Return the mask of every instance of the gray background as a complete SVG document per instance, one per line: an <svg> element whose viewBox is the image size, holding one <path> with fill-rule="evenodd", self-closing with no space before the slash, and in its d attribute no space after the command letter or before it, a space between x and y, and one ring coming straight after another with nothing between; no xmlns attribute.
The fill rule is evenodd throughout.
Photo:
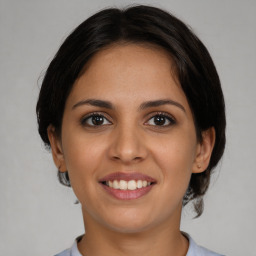
<svg viewBox="0 0 256 256"><path fill-rule="evenodd" d="M55 167L52 162L51 155L45 150L37 132L35 106L42 75L60 44L73 28L90 15L102 8L115 5L120 7L135 1L91 0L47 0L41 1L33 0L0 0L0 109L0 161L1 165L0 176L0 254L8 256L25 255L42 256L51 255L71 245L75 237L83 233L83 227L80 206L74 204L76 199L71 190L60 185L57 180ZM194 220L189 207L185 208L183 215L182 229L187 231L200 244L227 255L237 256L241 255L256 256L256 247L254 230L256 225L256 190L255 186L256 172L256 138L255 134L256 120L255 79L256 57L256 1L247 1L224 0L220 1L200 0L188 1L182 0L148 1L135 2L155 5L169 10L191 26L208 48L215 62L222 82L227 108L227 146L223 160L217 169L208 193L205 198L205 212L199 219Z"/></svg>

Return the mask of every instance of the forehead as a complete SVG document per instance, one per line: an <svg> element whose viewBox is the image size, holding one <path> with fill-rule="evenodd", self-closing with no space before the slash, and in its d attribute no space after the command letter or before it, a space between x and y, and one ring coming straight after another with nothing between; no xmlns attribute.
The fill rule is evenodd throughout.
<svg viewBox="0 0 256 256"><path fill-rule="evenodd" d="M160 98L170 97L174 99L179 99L187 104L185 95L176 77L174 65L170 56L164 49L150 45L144 45L130 44L126 43L113 45L100 51L94 55L85 68L83 73L76 81L72 89L70 96L72 101L81 99L81 97L98 98L109 100L124 98L129 98L135 102L136 99L145 100L152 100Z"/></svg>
<svg viewBox="0 0 256 256"><path fill-rule="evenodd" d="M121 72L127 70L140 70L140 71L151 68L151 71L156 71L156 65L167 71L173 78L176 77L175 66L173 61L169 53L165 50L159 46L148 43L141 43L137 44L128 42L119 42L110 45L102 49L93 56L89 62L85 66L84 72L93 71L98 68L102 68L102 71L109 71L111 67L115 69L116 73Z"/></svg>

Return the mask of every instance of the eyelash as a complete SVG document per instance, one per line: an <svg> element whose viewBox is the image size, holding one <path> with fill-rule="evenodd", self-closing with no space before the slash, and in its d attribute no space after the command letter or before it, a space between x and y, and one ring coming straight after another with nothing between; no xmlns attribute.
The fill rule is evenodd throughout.
<svg viewBox="0 0 256 256"><path fill-rule="evenodd" d="M112 124L111 123L111 121L109 121L109 119L105 117L105 115L101 113L95 112L96 113L91 113L82 118L81 123L82 126L93 127L97 128L103 126L101 125L105 125L107 124L102 124L98 125L88 124L87 121L91 118L95 117L99 117L104 119L103 121L104 123L107 119L107 122L110 123L106 125Z"/></svg>
<svg viewBox="0 0 256 256"><path fill-rule="evenodd" d="M155 126L159 128L163 128L171 126L175 124L176 124L176 120L170 114L163 112L156 112L158 113L153 113L151 116L144 124L150 126ZM94 112L96 113L91 113L82 118L81 123L82 126L84 126L98 128L103 126L112 124L112 122L102 113ZM166 125L167 124L161 125L153 125L149 124L149 121L154 118L157 118L155 117L159 117L164 119L164 124L166 121L166 119L169 123ZM94 117L98 117L103 119L103 123L102 124L92 124L93 122L91 119L91 124L88 124L87 121ZM105 124L103 124L107 121L109 123Z"/></svg>
<svg viewBox="0 0 256 256"><path fill-rule="evenodd" d="M152 114L152 115L145 124L149 123L150 120L157 117L164 118L166 123L166 120L168 120L169 124L165 125L151 125L153 126L157 126L157 128L163 128L171 126L175 124L176 124L176 119L175 121L174 117L169 114L165 112L159 112Z"/></svg>

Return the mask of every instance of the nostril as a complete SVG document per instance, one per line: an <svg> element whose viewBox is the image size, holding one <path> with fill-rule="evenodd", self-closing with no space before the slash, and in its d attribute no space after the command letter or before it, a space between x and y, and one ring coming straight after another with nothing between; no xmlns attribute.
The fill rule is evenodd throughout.
<svg viewBox="0 0 256 256"><path fill-rule="evenodd" d="M112 159L115 160L116 160L124 162L138 162L142 160L144 158L139 156L134 157L126 156L119 156L121 157L117 156L112 156Z"/></svg>

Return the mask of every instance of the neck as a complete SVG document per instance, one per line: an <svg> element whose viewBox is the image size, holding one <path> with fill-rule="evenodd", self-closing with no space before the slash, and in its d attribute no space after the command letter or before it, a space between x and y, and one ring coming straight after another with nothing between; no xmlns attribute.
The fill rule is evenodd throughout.
<svg viewBox="0 0 256 256"><path fill-rule="evenodd" d="M179 229L179 224L173 225L172 221L161 223L156 227L143 230L136 232L121 232L113 230L103 226L96 222L89 220L90 217L84 215L84 220L86 228L86 233L78 244L78 248L83 256L95 256L99 255L106 256L111 256L115 255L122 256L135 256L139 255L141 256L145 255L150 256L156 255L161 256L168 256L172 255L179 256L185 256L188 249L188 241L182 234Z"/></svg>

